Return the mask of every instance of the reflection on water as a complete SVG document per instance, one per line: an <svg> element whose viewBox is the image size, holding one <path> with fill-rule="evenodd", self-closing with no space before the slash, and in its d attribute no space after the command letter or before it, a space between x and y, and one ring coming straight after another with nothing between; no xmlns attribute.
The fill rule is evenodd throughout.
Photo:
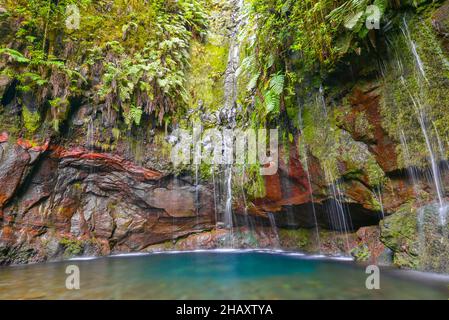
<svg viewBox="0 0 449 320"><path fill-rule="evenodd" d="M0 267L0 299L445 299L449 299L449 278L381 268L380 290L367 290L365 286L366 276L365 269L351 262L345 261L334 261L276 253L250 252L193 252L173 254L156 254L141 256L100 258L100 259L8 267ZM81 290L72 290L65 289L66 273L66 265L78 265L81 273Z"/></svg>

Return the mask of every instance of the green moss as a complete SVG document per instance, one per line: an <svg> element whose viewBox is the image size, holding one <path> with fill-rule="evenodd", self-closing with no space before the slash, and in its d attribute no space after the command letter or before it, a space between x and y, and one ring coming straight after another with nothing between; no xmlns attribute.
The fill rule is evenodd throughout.
<svg viewBox="0 0 449 320"><path fill-rule="evenodd" d="M162 131L157 131L154 137L154 143L157 147L158 152L158 156L162 158L169 159L171 155L172 149L172 145L166 141L166 133Z"/></svg>
<svg viewBox="0 0 449 320"><path fill-rule="evenodd" d="M350 253L356 260L356 261L365 262L369 260L371 256L371 253L367 245L366 244L362 244L352 249Z"/></svg>
<svg viewBox="0 0 449 320"><path fill-rule="evenodd" d="M9 116L5 114L2 106L0 104L0 114L1 132L6 131L10 136L10 138L14 138L13 139L18 137L22 127L21 122L24 122L22 121L20 116Z"/></svg>
<svg viewBox="0 0 449 320"><path fill-rule="evenodd" d="M425 124L427 133L431 141L433 150L438 150L438 135L443 141L449 134L447 106L449 105L449 65L446 54L441 50L441 45L431 26L430 21L415 17L407 20L411 38L415 45L425 73L424 78L420 71L407 39L400 32L392 38L392 48L389 52L388 61L384 82L382 89L382 106L383 126L389 134L399 142L401 141L401 133L407 140L407 147L411 158L407 157L404 146L398 146L399 162L401 167L413 166L423 167L428 165L429 152L424 138L423 129L419 122L419 111L425 116L426 120ZM402 66L399 70L397 67L399 62ZM444 155L446 159L448 154Z"/></svg>
<svg viewBox="0 0 449 320"><path fill-rule="evenodd" d="M39 128L41 123L41 119L40 114L38 111L34 112L29 111L27 107L23 107L22 110L22 117L24 125L28 133L32 134L36 132Z"/></svg>
<svg viewBox="0 0 449 320"><path fill-rule="evenodd" d="M284 229L280 229L279 232L279 237L281 242L284 246L291 247L299 249L305 249L310 243L310 237L312 236L312 232L310 230L306 229L300 229L292 230Z"/></svg>
<svg viewBox="0 0 449 320"><path fill-rule="evenodd" d="M342 107L329 109L327 114L323 113L323 105L315 105L305 106L303 113L303 134L301 137L300 148L305 148L309 149L313 156L318 159L322 167L325 171L327 182L332 183L342 177L349 180L365 180L372 187L384 184L386 178L384 172L377 162L374 156L368 149L364 143L355 141L347 131L340 128L342 125L342 119L346 117L350 111L344 103ZM359 118L359 126L363 125L363 129L366 135L371 135L373 130L364 113L359 113L357 118ZM305 150L301 150L303 155Z"/></svg>
<svg viewBox="0 0 449 320"><path fill-rule="evenodd" d="M379 199L378 200L374 193L370 200L370 209L374 211L381 212L383 210L383 206Z"/></svg>
<svg viewBox="0 0 449 320"><path fill-rule="evenodd" d="M413 207L413 203L406 203L394 214L381 221L382 233L382 241L389 247L394 250L400 249L402 246L404 244L411 249L411 242L415 239L417 231L417 224L416 215ZM398 242L398 238L401 241L405 242Z"/></svg>
<svg viewBox="0 0 449 320"><path fill-rule="evenodd" d="M116 128L113 128L112 130L112 134L116 142L117 141L120 139L121 133L120 129Z"/></svg>
<svg viewBox="0 0 449 320"><path fill-rule="evenodd" d="M80 255L83 251L84 249L84 245L82 241L76 239L64 238L59 241L60 245L62 245L65 251L64 250L64 255L68 257Z"/></svg>
<svg viewBox="0 0 449 320"><path fill-rule="evenodd" d="M373 140L374 138L374 128L369 121L365 112L357 112L356 115L355 120L354 129L358 134L363 136L364 140Z"/></svg>
<svg viewBox="0 0 449 320"><path fill-rule="evenodd" d="M117 122L126 122L129 127L143 125L143 119L156 118L160 124L165 120L171 120L175 113L185 108L188 97L186 83L190 54L190 45L193 40L200 42L205 39L208 23L206 11L211 2L205 0L195 1L110 1L106 6L90 0L76 1L81 17L80 28L66 28L66 5L75 1L59 1L36 0L30 4L27 0L7 1L3 4L8 14L2 16L2 24L8 32L0 41L2 59L1 74L10 75L18 82L17 88L20 93L31 91L41 111L47 110L47 101L51 106L51 117L41 114L42 122L48 121L56 132L67 117L68 109L60 103L64 100L77 101L84 99L96 102L88 105L106 104L108 118L113 108L118 113ZM21 51L11 50L9 40L13 36ZM150 117L142 117L143 112Z"/></svg>
<svg viewBox="0 0 449 320"><path fill-rule="evenodd" d="M214 111L220 108L223 102L224 88L223 76L227 67L228 45L223 37L217 34L210 33L207 44L194 42L192 46L191 61L191 69L189 73L187 82L190 95L190 99L189 103L190 107L196 108L200 103L209 111Z"/></svg>
<svg viewBox="0 0 449 320"><path fill-rule="evenodd" d="M266 194L266 188L265 181L264 177L260 173L260 164L253 164L245 167L245 172L241 174L243 179L244 184L244 188L249 199L251 200L264 197Z"/></svg>
<svg viewBox="0 0 449 320"><path fill-rule="evenodd" d="M304 107L302 115L303 119L303 134L302 138L309 150L320 162L325 172L327 181L330 183L341 177L338 167L338 157L341 153L339 149L341 145L341 131L336 125L336 119L333 113L329 114L324 112L323 108L324 108L319 97L314 97L313 99L316 103L309 104Z"/></svg>
<svg viewBox="0 0 449 320"><path fill-rule="evenodd" d="M76 191L81 192L83 190L83 186L81 182L77 182L73 184L73 187Z"/></svg>

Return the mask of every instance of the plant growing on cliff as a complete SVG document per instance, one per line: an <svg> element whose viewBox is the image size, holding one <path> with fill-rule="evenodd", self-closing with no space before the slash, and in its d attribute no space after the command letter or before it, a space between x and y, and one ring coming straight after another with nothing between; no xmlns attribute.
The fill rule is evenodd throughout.
<svg viewBox="0 0 449 320"><path fill-rule="evenodd" d="M341 0L337 1L323 0L286 1L276 0L251 0L247 7L249 19L242 36L245 44L245 55L241 68L241 77L245 79L247 95L241 99L253 110L253 123L263 123L267 117L269 121L285 126L289 132L297 127L298 103L308 96L311 89L316 90L323 84L323 80L331 73L342 59L352 53L361 54L361 48L376 47L375 38L376 30L370 30L365 23L371 5L379 9L377 13L382 16L391 8L388 0ZM304 88L309 88L306 93Z"/></svg>
<svg viewBox="0 0 449 320"><path fill-rule="evenodd" d="M154 21L146 21L147 17L143 17L136 14L133 18L142 19L141 24L133 21L125 25L123 30L129 30L131 24L134 30L139 31L142 23L149 24L154 31L146 40L140 50L132 54L118 41L110 42L100 49L100 55L106 56L105 71L99 93L100 98L105 100L108 109L112 109L122 114L125 122L129 128L140 125L143 114L156 117L160 125L168 115L185 106L188 99L186 87L186 81L190 55L189 51L190 43L193 38L200 40L204 39L207 26L207 18L201 3L197 1L186 1L170 2L152 1L151 4L154 11Z"/></svg>
<svg viewBox="0 0 449 320"><path fill-rule="evenodd" d="M69 257L72 256L80 255L83 251L83 242L75 239L66 238L62 238L59 243L63 246L64 250L64 255Z"/></svg>
<svg viewBox="0 0 449 320"><path fill-rule="evenodd" d="M32 133L36 132L40 125L41 118L39 112L32 112L27 109L26 107L22 109L22 115L24 124L27 131L32 134Z"/></svg>
<svg viewBox="0 0 449 320"><path fill-rule="evenodd" d="M51 121L57 130L63 120L62 114L67 114L66 109L61 113L61 104L46 102L79 100L104 99L108 107L118 113L118 121L123 120L128 127L140 125L144 114L156 117L159 123L168 120L168 114L186 105L187 95L185 83L187 77L190 43L192 39L204 40L207 28L207 18L204 6L207 1L187 0L174 1L152 0L146 2L121 0L106 3L100 2L67 0L55 1L48 0L18 1L7 0L5 6L8 13L5 20L15 37L6 37L0 41L0 55L7 58L7 64L1 67L0 72L18 81L17 92L18 97L29 91L35 98L43 121ZM81 12L80 29L66 29L66 8L75 3ZM52 108L53 119L46 119L46 106Z"/></svg>

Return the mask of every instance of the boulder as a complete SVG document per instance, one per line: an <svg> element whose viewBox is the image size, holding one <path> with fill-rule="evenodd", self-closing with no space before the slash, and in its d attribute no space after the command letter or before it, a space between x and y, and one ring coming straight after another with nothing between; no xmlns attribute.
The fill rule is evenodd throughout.
<svg viewBox="0 0 449 320"><path fill-rule="evenodd" d="M403 268L416 269L430 272L449 273L449 223L441 224L440 219L440 207L436 204L430 204L423 206L419 206L408 204L401 207L396 213L381 222L381 241L389 248L393 251L393 261L395 265Z"/></svg>

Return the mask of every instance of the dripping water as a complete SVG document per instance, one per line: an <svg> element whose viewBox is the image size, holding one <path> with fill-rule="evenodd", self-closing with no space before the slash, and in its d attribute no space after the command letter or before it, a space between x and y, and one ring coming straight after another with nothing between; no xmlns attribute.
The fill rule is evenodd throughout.
<svg viewBox="0 0 449 320"><path fill-rule="evenodd" d="M418 84L419 90L418 92L412 92L409 85L406 80L402 69L400 69L401 73L401 82L409 96L421 130L423 135L425 144L429 155L428 160L430 165L431 175L430 173L431 179L435 188L437 200L439 204L439 218L441 226L446 224L446 216L447 206L444 199L444 187L441 178L441 174L439 165L439 161L435 152L430 134L428 123L430 122L426 113L425 101L427 101L424 89L425 86L429 85L424 65L418 51L418 47L412 37L409 28L406 18L403 18L402 32L407 43L411 54L412 54L415 67L416 80ZM432 123L435 133L440 155L439 159L444 159L444 154L440 137L433 121ZM401 143L406 146L405 134L401 131ZM407 154L409 152L405 150Z"/></svg>
<svg viewBox="0 0 449 320"><path fill-rule="evenodd" d="M273 235L275 236L275 246L279 248L280 246L280 241L279 234L277 228L275 219L274 214L270 212L270 213L267 214L269 219Z"/></svg>
<svg viewBox="0 0 449 320"><path fill-rule="evenodd" d="M320 237L318 221L316 211L315 205L315 201L311 179L309 168L309 164L308 159L306 147L305 146L303 152L299 151L302 155L302 162L307 178L311 201L312 206L312 210L315 228L316 238L316 242L318 246L318 250L321 255L321 241ZM301 134L304 130L302 115L302 109L300 104L298 102L299 107L299 111L298 116L299 126Z"/></svg>
<svg viewBox="0 0 449 320"><path fill-rule="evenodd" d="M234 9L231 18L232 29L229 35L229 53L227 65L224 78L224 104L219 116L221 123L229 129L234 129L236 126L236 106L238 91L238 80L237 71L240 65L240 44L238 36L244 23L242 12L243 8L243 0L231 0L230 3ZM233 160L233 139L232 135L224 134L223 141L223 152L225 157L224 180L224 197L225 201L224 208L224 222L225 226L229 231L230 246L233 247L233 230L234 226L233 219L233 189L232 191L234 169Z"/></svg>

